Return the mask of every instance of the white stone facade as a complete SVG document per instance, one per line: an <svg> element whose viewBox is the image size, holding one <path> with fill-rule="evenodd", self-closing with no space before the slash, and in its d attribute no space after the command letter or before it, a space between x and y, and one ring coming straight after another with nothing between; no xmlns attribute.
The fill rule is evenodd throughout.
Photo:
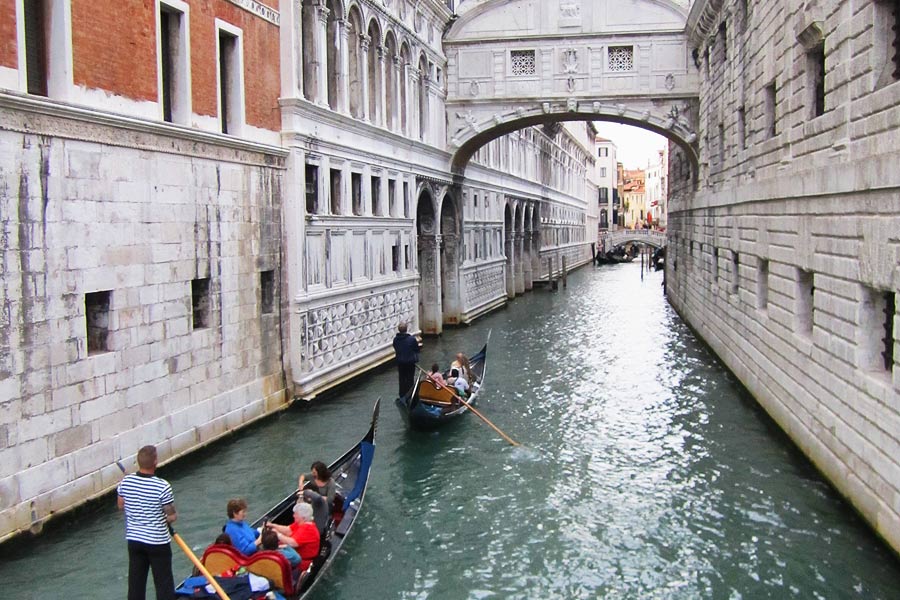
<svg viewBox="0 0 900 600"><path fill-rule="evenodd" d="M703 79L700 110L700 178L694 190L695 174L676 148L670 171L673 192L669 212L668 292L671 302L814 463L890 545L900 549L900 330L896 299L900 283L900 60L896 55L898 15L896 4L878 0L854 2L704 1L695 2L688 24Z"/></svg>
<svg viewBox="0 0 900 600"><path fill-rule="evenodd" d="M597 155L595 171L596 182L598 187L598 206L601 212L599 226L600 230L616 229L618 213L615 209L614 200L617 196L617 148L614 142L598 136L596 140Z"/></svg>

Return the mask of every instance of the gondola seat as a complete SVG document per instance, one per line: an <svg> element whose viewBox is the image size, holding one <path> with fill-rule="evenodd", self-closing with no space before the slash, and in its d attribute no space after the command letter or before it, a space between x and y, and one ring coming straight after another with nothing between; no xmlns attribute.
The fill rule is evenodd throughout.
<svg viewBox="0 0 900 600"><path fill-rule="evenodd" d="M434 404L444 406L448 406L452 404L454 399L453 392L447 387L439 387L430 380L426 379L420 382L418 393L420 401L430 404Z"/></svg>
<svg viewBox="0 0 900 600"><path fill-rule="evenodd" d="M204 551L201 561L212 575L217 576L227 571L233 572L243 566L251 573L268 579L273 587L284 592L287 597L295 594L296 587L295 573L286 557L281 552L264 550L257 552L250 556L243 555L232 546L219 544L213 544Z"/></svg>

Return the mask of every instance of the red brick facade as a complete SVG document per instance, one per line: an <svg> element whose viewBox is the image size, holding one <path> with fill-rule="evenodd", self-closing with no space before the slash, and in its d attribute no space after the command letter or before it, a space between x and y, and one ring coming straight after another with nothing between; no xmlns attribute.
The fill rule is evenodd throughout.
<svg viewBox="0 0 900 600"><path fill-rule="evenodd" d="M71 2L73 77L75 85L143 102L158 100L157 46L157 0L99 0L95 2ZM253 127L277 131L280 127L278 100L280 92L279 27L226 0L185 0L189 7L192 96L192 111L199 115L217 117L217 36L215 20L219 19L242 31L246 123ZM16 0L0 0L0 66L17 68ZM278 0L268 0L267 5L278 10Z"/></svg>
<svg viewBox="0 0 900 600"><path fill-rule="evenodd" d="M17 68L17 42L16 19L16 0L0 0L0 66L12 68Z"/></svg>

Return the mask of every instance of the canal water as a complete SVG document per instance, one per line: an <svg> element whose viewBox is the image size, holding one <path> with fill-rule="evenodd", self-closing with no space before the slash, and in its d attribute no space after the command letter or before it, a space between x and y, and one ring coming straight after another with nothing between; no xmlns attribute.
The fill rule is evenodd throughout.
<svg viewBox="0 0 900 600"><path fill-rule="evenodd" d="M613 599L900 598L900 563L793 447L669 307L662 293L660 272L641 277L639 264L580 269L558 293L538 289L473 325L425 341L421 362L446 361L455 351L476 352L491 329L487 378L480 406L482 413L524 446L513 449L471 413L437 434L407 432L392 402L397 380L392 368L362 380L355 389L323 402L295 407L160 471L174 486L180 535L198 552L220 532L228 497L248 498L251 519L295 487L297 474L315 459L334 460L364 433L375 398L383 397L372 480L360 521L315 595L315 600L540 598L545 599ZM122 518L109 500L55 526L35 541L6 544L0 551L0 586L2 598L124 598L126 565ZM176 580L190 569L176 547Z"/></svg>

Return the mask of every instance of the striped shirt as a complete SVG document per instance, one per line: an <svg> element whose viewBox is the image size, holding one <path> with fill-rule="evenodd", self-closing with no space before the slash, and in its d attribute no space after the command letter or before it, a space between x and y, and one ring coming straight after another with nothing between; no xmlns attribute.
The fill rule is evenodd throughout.
<svg viewBox="0 0 900 600"><path fill-rule="evenodd" d="M126 523L126 539L153 545L169 544L171 538L163 506L175 502L171 485L165 480L154 475L135 473L126 476L118 486L118 495L123 498Z"/></svg>

